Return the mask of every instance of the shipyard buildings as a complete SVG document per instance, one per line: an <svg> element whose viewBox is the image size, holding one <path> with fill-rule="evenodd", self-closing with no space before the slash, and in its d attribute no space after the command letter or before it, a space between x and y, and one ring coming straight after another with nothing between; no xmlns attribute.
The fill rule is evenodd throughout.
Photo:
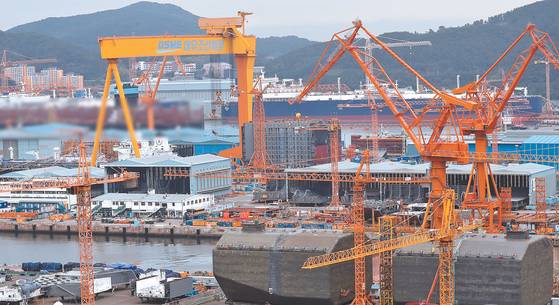
<svg viewBox="0 0 559 305"><path fill-rule="evenodd" d="M140 177L137 182L137 187L126 192L144 193L153 192L159 194L211 194L217 196L228 194L231 189L231 167L229 159L209 154L187 157L180 157L173 155L167 155L139 158L132 158L125 160L109 163L104 166L108 174L118 173L124 170L139 173ZM173 171L185 173L183 176L173 176L165 175ZM110 186L108 192L120 192L119 186Z"/></svg>
<svg viewBox="0 0 559 305"><path fill-rule="evenodd" d="M265 128L266 148L269 159L269 163L282 167L289 168L294 168L330 162L328 121L312 120L299 120L272 121L266 122ZM252 123L243 125L243 159L246 163L250 162L254 152L254 129Z"/></svg>

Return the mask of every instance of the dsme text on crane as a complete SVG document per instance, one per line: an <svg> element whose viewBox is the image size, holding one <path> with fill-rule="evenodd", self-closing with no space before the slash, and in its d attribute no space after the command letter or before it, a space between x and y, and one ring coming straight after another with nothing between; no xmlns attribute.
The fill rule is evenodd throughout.
<svg viewBox="0 0 559 305"><path fill-rule="evenodd" d="M192 38L194 39L174 40L161 40L158 42L157 51L159 53L168 53L178 51L180 50L188 52L218 52L223 51L224 47L224 41L219 39L204 39Z"/></svg>

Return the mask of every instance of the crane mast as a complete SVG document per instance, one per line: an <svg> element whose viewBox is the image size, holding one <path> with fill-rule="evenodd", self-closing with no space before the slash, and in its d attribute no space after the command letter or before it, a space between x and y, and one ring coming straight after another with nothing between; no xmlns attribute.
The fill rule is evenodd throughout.
<svg viewBox="0 0 559 305"><path fill-rule="evenodd" d="M95 184L102 184L124 182L137 179L139 174L126 172L104 178L91 178L89 164L87 158L85 145L80 142L79 149L79 160L78 173L76 177L62 177L50 179L34 179L0 184L0 192L10 192L36 190L55 188L65 188L70 189L76 194L77 200L77 216L80 263L80 283L81 305L95 305L93 260L92 225L91 190L91 186Z"/></svg>

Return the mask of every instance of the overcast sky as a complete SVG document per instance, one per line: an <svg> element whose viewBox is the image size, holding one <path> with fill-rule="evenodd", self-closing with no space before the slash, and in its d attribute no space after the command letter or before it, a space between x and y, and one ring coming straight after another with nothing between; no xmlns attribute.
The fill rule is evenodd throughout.
<svg viewBox="0 0 559 305"><path fill-rule="evenodd" d="M250 17L248 31L261 37L275 35L287 35L291 34L316 40L326 40L334 32L349 26L352 19L361 18L369 29L377 33L396 30L425 31L431 28L436 29L439 25L455 26L492 16L535 1L536 0L471 0L465 1L447 0L276 0L163 0L155 2L173 3L197 15L212 17L233 16L239 10L249 11L256 14ZM135 0L0 0L2 4L2 18L0 18L0 29L5 30L17 25L50 17L67 16L117 8L136 2Z"/></svg>

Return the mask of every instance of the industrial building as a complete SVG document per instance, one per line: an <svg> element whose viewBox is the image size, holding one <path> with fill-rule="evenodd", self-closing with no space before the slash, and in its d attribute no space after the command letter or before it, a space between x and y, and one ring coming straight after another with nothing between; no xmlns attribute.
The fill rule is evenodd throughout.
<svg viewBox="0 0 559 305"><path fill-rule="evenodd" d="M20 212L36 212L45 214L63 212L73 208L77 202L76 195L71 193L70 190L63 188L50 188L52 189L20 191L16 192L0 193L0 201L7 203L8 209ZM10 182L22 180L29 180L35 178L41 178L48 179L50 178L77 177L77 168L70 169L56 166L49 167L18 171L16 171L0 175L0 181L5 182ZM91 177L96 178L105 178L105 170L92 167L90 170ZM104 190L103 185L94 185L92 188L92 194L102 194Z"/></svg>
<svg viewBox="0 0 559 305"><path fill-rule="evenodd" d="M513 163L504 165L496 164L491 165L498 187L512 187L513 210L535 203L535 178L544 177L546 181L546 196L553 196L557 190L557 178L553 167L532 163ZM403 199L410 202L425 202L429 191L428 186L417 184L377 184L370 184L367 188L368 197L376 199ZM377 177L409 179L428 178L430 163L408 163L388 161L371 164L371 175ZM447 168L447 182L459 195L465 192L471 170L471 164L461 165L449 164ZM311 190L317 194L330 196L331 188L331 183L327 182L307 181L288 181L288 188L291 194L298 190ZM321 164L304 168L286 169L287 173L331 173L331 164ZM338 163L339 173L355 174L359 163L346 160ZM351 185L346 183L340 183L340 196L351 195Z"/></svg>
<svg viewBox="0 0 559 305"><path fill-rule="evenodd" d="M139 178L137 182L137 187L128 191L140 193L154 192L157 194L211 194L217 196L228 194L231 189L231 165L229 159L209 154L187 157L181 157L173 155L154 156L142 158L133 158L109 163L104 165L107 174L119 173L123 170L139 173ZM170 171L185 171L188 173L185 177L169 176L164 175ZM109 186L109 192L122 192L121 186Z"/></svg>
<svg viewBox="0 0 559 305"><path fill-rule="evenodd" d="M216 91L225 92L224 97L228 97L232 87L234 87L234 79L217 79L209 78L207 79L202 79L174 80L162 79L159 85L157 96L158 100L169 101L179 101L183 102L187 101L191 102L200 101L212 101L216 95ZM144 90L143 85L139 85L136 92L143 92ZM153 80L152 87L153 88L155 84L155 80ZM116 93L116 89L112 92Z"/></svg>
<svg viewBox="0 0 559 305"><path fill-rule="evenodd" d="M92 198L92 204L98 213L105 217L114 217L119 216L138 217L136 218L158 216L167 218L183 218L186 212L199 211L209 208L214 205L214 195L208 195L169 194L161 194L113 193L107 193L102 195Z"/></svg>
<svg viewBox="0 0 559 305"><path fill-rule="evenodd" d="M282 167L294 168L329 162L330 158L329 145L329 132L327 128L329 122L317 120L285 120L283 121L274 121L266 122L265 127L266 148L270 163ZM243 126L243 158L247 163L250 162L254 152L254 129L252 123L248 123Z"/></svg>
<svg viewBox="0 0 559 305"><path fill-rule="evenodd" d="M81 126L58 123L51 124L35 125L12 128L8 128L0 131L0 141L2 145L2 160L34 160L48 158L52 158L59 155L63 145L63 141L69 139L77 139L81 136L87 133L87 128Z"/></svg>
<svg viewBox="0 0 559 305"><path fill-rule="evenodd" d="M170 141L169 144L173 146L173 150L178 156L185 157L204 154L217 154L221 151L231 148L238 145L238 138L233 139L222 137L203 135L201 136L194 136L183 139Z"/></svg>
<svg viewBox="0 0 559 305"><path fill-rule="evenodd" d="M528 234L519 234L512 236L484 234L478 235L466 236L456 242L455 255L455 292L456 304L465 305L491 304L508 305L543 305L548 304L552 294L553 272L553 248L548 238L543 236L528 236ZM394 259L394 298L395 304L402 305L408 302L424 300L430 288L437 269L439 259L438 248L435 244L428 243L397 250ZM433 295L432 303L438 303L438 290Z"/></svg>

